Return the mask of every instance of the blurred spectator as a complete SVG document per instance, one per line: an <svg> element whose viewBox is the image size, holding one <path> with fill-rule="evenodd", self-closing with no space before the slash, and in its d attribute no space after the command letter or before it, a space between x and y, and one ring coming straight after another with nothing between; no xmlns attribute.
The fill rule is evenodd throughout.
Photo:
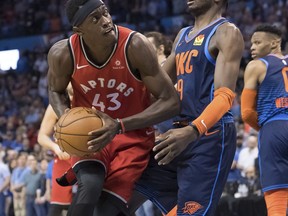
<svg viewBox="0 0 288 216"><path fill-rule="evenodd" d="M37 197L38 195L39 200L41 196L41 191L40 187L42 174L39 169L38 167L38 163L36 159L33 155L29 155L28 157L29 159L27 160L29 168L29 171L25 173L22 187L25 192L25 203L27 214L27 215L32 216L46 216L47 212L46 211L45 202L41 203L43 202L37 201Z"/></svg>
<svg viewBox="0 0 288 216"><path fill-rule="evenodd" d="M252 134L247 138L247 142L246 143L247 147L245 147L240 151L238 160L237 167L240 171L241 169L241 174L244 178L245 176L245 170L249 167L254 167L255 165L255 160L258 156L258 148L257 143L258 145L258 139L256 135Z"/></svg>
<svg viewBox="0 0 288 216"><path fill-rule="evenodd" d="M241 152L243 144L243 133L237 133L237 138L235 155L233 160L230 172L229 172L227 180L224 191L225 193L230 195L233 197L235 196L233 195L237 192L239 184L241 180L241 176L240 169L236 166L238 166L239 154Z"/></svg>
<svg viewBox="0 0 288 216"><path fill-rule="evenodd" d="M18 157L17 162L17 166L12 172L10 189L13 195L13 202L14 212L15 216L21 216L26 215L25 200L25 195L23 190L22 189L24 182L24 177L29 170L26 166L27 159L27 155L25 154L20 154Z"/></svg>
<svg viewBox="0 0 288 216"><path fill-rule="evenodd" d="M5 153L3 149L0 149L0 216L4 216L8 215L8 210L6 207L6 198L8 195L8 190L10 182L10 171L8 166L4 163L3 159L5 155Z"/></svg>
<svg viewBox="0 0 288 216"><path fill-rule="evenodd" d="M19 59L17 63L17 68L16 72L19 74L25 74L30 72L31 70L29 58L29 51L25 50L21 53L21 54Z"/></svg>

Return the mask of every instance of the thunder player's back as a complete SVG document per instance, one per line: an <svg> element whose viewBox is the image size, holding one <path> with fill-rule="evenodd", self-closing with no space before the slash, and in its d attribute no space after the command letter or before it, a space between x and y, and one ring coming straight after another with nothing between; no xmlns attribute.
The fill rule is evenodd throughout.
<svg viewBox="0 0 288 216"><path fill-rule="evenodd" d="M261 126L271 120L276 120L287 119L288 117L287 108L288 110L288 55L281 58L271 54L259 59L265 63L267 68L266 75L262 82L259 86L258 93L257 105L258 119L258 124Z"/></svg>
<svg viewBox="0 0 288 216"><path fill-rule="evenodd" d="M259 60L265 63L266 67L266 74L263 80L258 87L257 110L258 116L258 123L260 127L258 144L259 150L259 165L261 186L264 193L271 193L275 191L287 190L288 176L287 178L288 162L287 154L288 150L288 101L288 55L281 58L271 54L259 59ZM267 206L270 206L270 200L268 202ZM267 196L265 194L265 200L267 200Z"/></svg>
<svg viewBox="0 0 288 216"><path fill-rule="evenodd" d="M209 25L190 37L189 33L193 27L191 26L183 29L175 49L177 77L177 90L180 96L182 108L181 110L181 114L178 120L184 119L193 120L197 118L201 114L208 104L212 101L214 92L214 74L216 61L209 52L208 48L211 37L214 35L219 26L228 21L223 17L216 20ZM233 119L232 115L229 111L225 116L225 118Z"/></svg>

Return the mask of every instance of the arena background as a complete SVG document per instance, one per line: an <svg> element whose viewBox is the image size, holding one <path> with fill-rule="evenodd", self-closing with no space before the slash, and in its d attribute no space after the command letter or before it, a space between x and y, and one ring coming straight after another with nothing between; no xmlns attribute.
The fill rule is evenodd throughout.
<svg viewBox="0 0 288 216"><path fill-rule="evenodd" d="M24 152L35 155L39 163L43 160L51 161L52 153L42 148L37 142L37 134L43 114L48 103L47 86L47 63L46 56L49 49L55 42L70 35L72 32L64 11L65 0L1 0L0 14L0 131L1 155L3 162L9 166L11 173L17 165L16 160L20 152ZM250 36L256 26L261 23L269 23L279 26L283 32L283 40L282 47L285 54L288 50L288 12L288 0L230 0L228 9L225 16L237 25L242 31L245 42L245 48L241 65L241 70L237 84L237 96L232 110L234 114L238 131L238 142L246 147L247 137L258 134L242 122L240 114L240 96L243 86L243 71L250 58ZM105 0L115 23L144 33L148 31L160 31L173 40L177 33L182 27L193 24L193 19L186 11L186 0ZM238 216L257 215L262 216L266 215L265 205L258 183L256 166L255 178L248 184L242 184L238 181L227 184L216 215ZM11 196L7 191L7 206L8 215L13 215ZM158 211L154 209L154 215L160 215ZM146 216L143 212L137 216Z"/></svg>

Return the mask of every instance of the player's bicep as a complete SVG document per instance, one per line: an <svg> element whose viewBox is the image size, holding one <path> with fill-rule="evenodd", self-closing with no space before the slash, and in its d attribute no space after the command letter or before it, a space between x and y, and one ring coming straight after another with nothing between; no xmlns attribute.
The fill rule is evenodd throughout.
<svg viewBox="0 0 288 216"><path fill-rule="evenodd" d="M257 90L257 89L259 82L259 78L261 75L262 74L266 72L266 67L264 63L263 63L259 60L254 60L250 62L248 62L250 63L246 66L244 74L244 88L247 89Z"/></svg>
<svg viewBox="0 0 288 216"><path fill-rule="evenodd" d="M174 84L176 83L177 77L176 70L175 55L175 51L172 51L170 55L167 58L163 66L162 65L163 70L167 73Z"/></svg>
<svg viewBox="0 0 288 216"><path fill-rule="evenodd" d="M61 41L56 44L49 50L48 57L48 67L49 65L48 73L48 77L49 91L58 92L65 92L67 86L70 80L73 69L72 61L69 50L67 45L67 41Z"/></svg>
<svg viewBox="0 0 288 216"><path fill-rule="evenodd" d="M229 24L226 26L222 27L216 34L217 47L219 51L216 61L215 72L215 89L222 87L227 87L233 90L235 89L238 76L240 69L240 64L244 48L244 43L243 38L239 30L234 26Z"/></svg>
<svg viewBox="0 0 288 216"><path fill-rule="evenodd" d="M167 73L174 84L177 82L176 64L175 55L175 51L178 44L180 38L183 33L184 29L181 29L178 33L173 43L172 49L170 54L167 58L163 66L164 71Z"/></svg>

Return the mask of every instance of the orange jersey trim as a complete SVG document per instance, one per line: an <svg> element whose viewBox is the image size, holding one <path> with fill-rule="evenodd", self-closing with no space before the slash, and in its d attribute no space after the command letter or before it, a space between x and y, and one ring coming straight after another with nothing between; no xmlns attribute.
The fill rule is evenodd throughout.
<svg viewBox="0 0 288 216"><path fill-rule="evenodd" d="M258 124L258 114L256 110L257 96L257 90L249 89L244 89L241 96L241 112L242 120L256 130L259 131L260 127Z"/></svg>
<svg viewBox="0 0 288 216"><path fill-rule="evenodd" d="M199 117L193 121L193 123L197 128L201 136L203 134L222 118L224 114L228 112L232 106L233 101L235 97L235 95L233 91L226 87L222 87L214 91L214 98L211 102L205 109Z"/></svg>
<svg viewBox="0 0 288 216"><path fill-rule="evenodd" d="M177 216L177 206L176 206L169 212L167 212L169 213L163 216Z"/></svg>

